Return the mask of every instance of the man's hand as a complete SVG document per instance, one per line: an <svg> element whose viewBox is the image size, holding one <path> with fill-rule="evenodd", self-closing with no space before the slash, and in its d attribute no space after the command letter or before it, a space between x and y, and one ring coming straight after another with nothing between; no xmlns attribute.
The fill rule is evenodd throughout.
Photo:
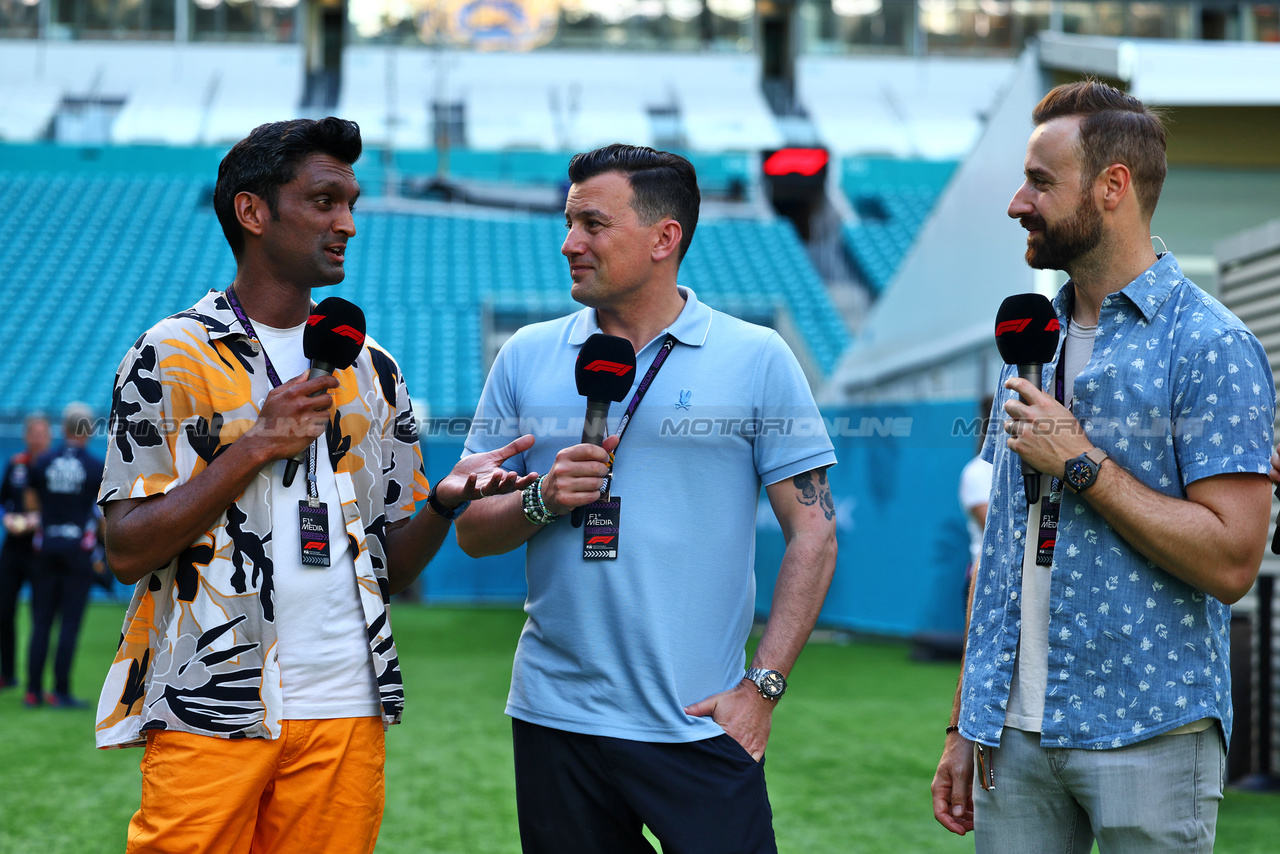
<svg viewBox="0 0 1280 854"><path fill-rule="evenodd" d="M313 441L324 433L329 420L329 411L335 403L329 391L339 386L338 380L330 375L308 380L304 373L273 389L268 395L254 424L241 439L254 449L255 454L264 464L275 460L292 458L302 453Z"/></svg>
<svg viewBox="0 0 1280 854"><path fill-rule="evenodd" d="M962 835L974 829L972 792L974 763L972 742L964 738L957 732L947 734L946 744L931 786L935 819L952 833Z"/></svg>
<svg viewBox="0 0 1280 854"><path fill-rule="evenodd" d="M1023 378L1011 378L1005 382L1005 387L1022 395L1005 403L1004 408L1010 419L1004 422L1004 429L1011 437L1006 441L1007 447L1041 472L1057 476L1062 474L1067 461L1090 450L1093 446L1080 424L1067 408Z"/></svg>
<svg viewBox="0 0 1280 854"><path fill-rule="evenodd" d="M592 503L600 498L600 489L609 470L609 455L617 446L620 438L615 435L605 439L603 445L579 444L560 450L542 485L542 499L548 510L557 515L564 515L576 508Z"/></svg>
<svg viewBox="0 0 1280 854"><path fill-rule="evenodd" d="M535 444L533 435L523 435L502 448L488 452L470 455L461 459L447 475L436 483L436 497L443 505L452 509L466 502L489 496L504 494L523 489L538 478L537 472L520 476L501 467L511 457L526 451Z"/></svg>
<svg viewBox="0 0 1280 854"><path fill-rule="evenodd" d="M1270 480L1274 483L1280 485L1280 446L1279 444L1273 453L1270 461L1271 467L1268 473Z"/></svg>
<svg viewBox="0 0 1280 854"><path fill-rule="evenodd" d="M718 724L758 762L764 756L771 728L771 715L778 701L764 699L755 683L744 678L737 686L685 708L685 713L691 716L710 716Z"/></svg>

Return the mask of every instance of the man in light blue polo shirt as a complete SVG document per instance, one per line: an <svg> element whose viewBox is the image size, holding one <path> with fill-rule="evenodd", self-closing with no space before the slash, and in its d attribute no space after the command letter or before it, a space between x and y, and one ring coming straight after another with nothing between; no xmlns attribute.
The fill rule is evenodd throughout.
<svg viewBox="0 0 1280 854"><path fill-rule="evenodd" d="M525 852L650 852L641 827L648 826L668 850L735 853L776 851L762 764L773 710L821 609L836 557L834 506L824 470L836 462L831 444L797 360L775 332L714 311L675 281L696 224L699 198L693 167L684 158L652 149L615 145L572 159L563 251L569 262L574 298L588 307L571 316L523 328L502 348L486 384L466 452L506 445L505 435L533 433L537 443L507 464L515 471L545 473L522 494L491 500L458 518L458 542L473 556L507 552L527 542L528 620L517 648L507 712L513 719L518 809ZM574 364L582 344L597 331L629 339L638 357L628 405L640 387L646 388L624 430L598 446L579 443L584 403L575 386ZM746 675L744 646L754 617L754 517L762 484L788 538L769 622ZM595 559L587 544L591 531L571 525L571 510L598 502L614 451L608 504L619 503L616 559Z"/></svg>
<svg viewBox="0 0 1280 854"><path fill-rule="evenodd" d="M1042 851L1089 852L1095 837L1101 854L1208 854L1212 851L1232 721L1229 663L1230 606L1252 586L1264 552L1270 504L1268 473L1276 392L1265 351L1240 320L1185 278L1171 253L1155 253L1149 228L1165 174L1165 131L1159 117L1136 99L1104 83L1091 80L1055 88L1035 107L1022 184L1007 211L1028 230L1026 260L1033 267L1065 270L1071 277L1054 302L1063 342L1038 389L1007 367L995 408L1008 437L989 436L982 455L995 463L988 519L972 599L963 673L933 788L935 818L954 833L975 830L978 854ZM1041 500L1028 507L1022 484L1021 460L1042 473Z"/></svg>

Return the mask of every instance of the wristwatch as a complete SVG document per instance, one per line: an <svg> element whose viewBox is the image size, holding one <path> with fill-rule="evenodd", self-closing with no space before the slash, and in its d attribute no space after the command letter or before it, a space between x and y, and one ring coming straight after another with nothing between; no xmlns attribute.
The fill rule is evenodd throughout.
<svg viewBox="0 0 1280 854"><path fill-rule="evenodd" d="M1077 493L1083 492L1094 484L1097 478L1101 465L1108 457L1106 452L1094 446L1088 451L1065 462L1064 481Z"/></svg>
<svg viewBox="0 0 1280 854"><path fill-rule="evenodd" d="M437 515L447 520L452 521L462 514L469 506L471 502L467 501L454 508L450 509L444 506L437 497L435 485L430 490L427 500L427 503L430 510Z"/></svg>
<svg viewBox="0 0 1280 854"><path fill-rule="evenodd" d="M776 701L787 691L787 681L779 671L756 668L748 668L745 674L746 678L756 684L761 696L768 700Z"/></svg>

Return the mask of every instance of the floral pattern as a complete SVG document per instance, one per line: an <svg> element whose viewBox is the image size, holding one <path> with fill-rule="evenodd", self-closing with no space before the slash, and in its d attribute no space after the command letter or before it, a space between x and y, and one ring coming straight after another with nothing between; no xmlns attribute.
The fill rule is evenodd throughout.
<svg viewBox="0 0 1280 854"><path fill-rule="evenodd" d="M1229 665L1230 607L1159 568L1129 546L1087 503L1067 489L1063 496L1051 575L1048 680L1041 742L1058 747L1112 748L1128 745L1207 717L1220 719L1229 739L1232 723ZM1096 446L1149 487L1170 496L1185 497L1185 486L1199 479L1229 473L1269 471L1276 391L1266 354L1256 338L1224 306L1186 279L1173 256L1166 253L1138 279L1103 301L1092 357L1075 381L1073 411ZM1019 458L1007 449L1001 433L991 433L982 453L996 468L967 641L960 725L965 738L997 745L1004 722L1020 629L1021 579L1027 515ZM1073 285L1066 284L1054 302L1061 324L1068 323ZM1006 367L992 414L999 417L1012 393L1002 386L1015 369ZM1054 381L1056 361L1042 371L1047 392Z"/></svg>
<svg viewBox="0 0 1280 854"><path fill-rule="evenodd" d="M148 729L170 729L221 737L277 737L280 731L281 691L277 657L272 553L271 468L267 466L207 531L172 561L138 582L126 615L120 644L99 700L96 730L99 748L140 745ZM222 293L214 291L190 309L160 322L134 343L118 370L109 425L110 443L99 502L157 496L193 479L252 426L271 387L259 346L243 332ZM342 501L341 518L350 541L385 723L397 723L403 710L404 695L388 611L385 526L412 515L428 491L411 403L397 363L370 338L355 364L335 374L341 382L326 439Z"/></svg>

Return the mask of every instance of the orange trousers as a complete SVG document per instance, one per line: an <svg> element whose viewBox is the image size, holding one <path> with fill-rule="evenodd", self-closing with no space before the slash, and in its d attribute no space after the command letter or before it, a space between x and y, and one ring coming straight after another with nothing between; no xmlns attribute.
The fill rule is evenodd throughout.
<svg viewBox="0 0 1280 854"><path fill-rule="evenodd" d="M130 822L127 852L138 854L372 854L384 811L385 730L379 717L328 720L285 720L280 739L225 739L171 731L149 731L141 768L143 773L141 807Z"/></svg>

